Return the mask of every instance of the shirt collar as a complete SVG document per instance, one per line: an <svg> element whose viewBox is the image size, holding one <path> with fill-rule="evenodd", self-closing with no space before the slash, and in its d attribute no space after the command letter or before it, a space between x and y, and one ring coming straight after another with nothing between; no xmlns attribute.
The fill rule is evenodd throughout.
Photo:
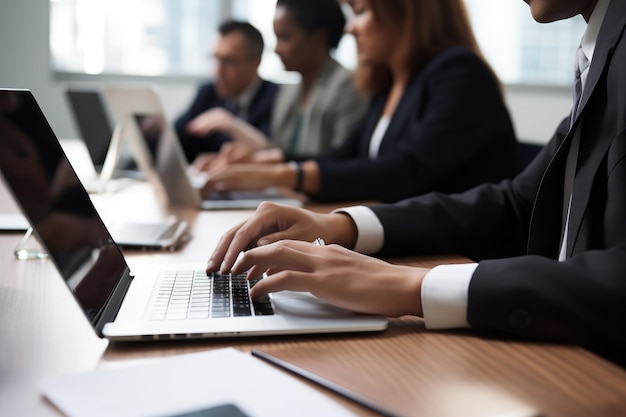
<svg viewBox="0 0 626 417"><path fill-rule="evenodd" d="M598 0L590 18L581 42L581 47L587 58L590 62L592 60L599 32L610 2L612 0Z"/></svg>

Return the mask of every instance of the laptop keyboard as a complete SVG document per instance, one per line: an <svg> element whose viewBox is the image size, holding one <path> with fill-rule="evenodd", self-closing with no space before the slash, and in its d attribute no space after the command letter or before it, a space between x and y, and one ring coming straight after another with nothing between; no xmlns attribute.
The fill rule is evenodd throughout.
<svg viewBox="0 0 626 417"><path fill-rule="evenodd" d="M149 313L149 320L173 320L196 319L273 315L274 313L268 296L252 300L249 295L249 291L261 278L248 281L245 274L235 275L230 274L210 273L203 271L170 271L165 273Z"/></svg>

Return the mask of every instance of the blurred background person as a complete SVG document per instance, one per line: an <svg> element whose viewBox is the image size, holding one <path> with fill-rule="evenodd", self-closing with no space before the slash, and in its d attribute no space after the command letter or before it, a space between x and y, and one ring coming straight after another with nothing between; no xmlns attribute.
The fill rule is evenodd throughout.
<svg viewBox="0 0 626 417"><path fill-rule="evenodd" d="M269 134L272 108L278 89L276 84L260 78L257 71L261 62L264 45L263 37L257 29L247 22L235 21L226 21L219 26L219 35L214 47L213 56L215 63L215 74L212 80L201 85L190 107L175 121L175 127L189 163L193 161L199 154L218 151L222 145L232 139L227 128L227 122L233 119L245 121L265 134ZM252 141L251 146L263 146Z"/></svg>
<svg viewBox="0 0 626 417"><path fill-rule="evenodd" d="M337 0L277 0L273 24L277 41L275 50L287 71L297 72L301 78L299 83L281 85L273 110L270 135L260 129L254 129L232 119L223 121L223 128L238 140L236 146L223 148L220 163L249 160L255 150L269 148L274 150L257 154L255 158L265 160L276 160L276 152L290 154L325 155L342 143L365 113L368 99L358 91L354 84L353 72L345 68L332 57L331 53L338 45L344 34L346 18ZM196 167L202 171L215 162L215 155L197 161Z"/></svg>
<svg viewBox="0 0 626 417"><path fill-rule="evenodd" d="M272 121L272 145L291 153L324 154L341 144L366 111L366 102L354 85L353 73L345 68L331 57L330 53L337 47L344 33L346 20L337 0L278 0L274 18L274 30L277 40L276 51L287 71L297 71L301 76L301 83L282 86L275 105Z"/></svg>
<svg viewBox="0 0 626 417"><path fill-rule="evenodd" d="M248 162L211 167L211 177L204 190L262 189L272 186L292 187L319 201L344 201L371 200L390 202L432 191L459 192L484 182L495 182L515 175L517 146L511 121L503 99L500 83L482 56L475 39L462 0L350 0L350 5L354 13L346 29L355 36L358 48L357 83L363 91L372 95L368 113L350 136L327 157L294 156L284 152L275 156L275 160L289 161L277 164L257 163L262 158L249 157Z"/></svg>

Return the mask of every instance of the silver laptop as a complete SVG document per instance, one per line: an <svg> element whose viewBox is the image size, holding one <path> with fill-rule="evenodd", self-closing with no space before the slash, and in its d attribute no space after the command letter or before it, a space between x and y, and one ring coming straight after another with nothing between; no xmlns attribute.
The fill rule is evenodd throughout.
<svg viewBox="0 0 626 417"><path fill-rule="evenodd" d="M117 191L130 183L126 179L142 179L142 174L129 154L123 152L121 141L116 138L120 133L112 124L102 96L99 90L70 86L65 91L75 123L92 163L93 171L82 179L86 189L90 192L95 193L106 191Z"/></svg>
<svg viewBox="0 0 626 417"><path fill-rule="evenodd" d="M156 188L159 196L174 205L206 209L256 209L261 202L268 200L283 204L302 206L302 202L295 198L281 194L278 190L272 188L261 191L239 191L212 193L204 198L199 191L206 182L207 176L192 174L172 124L167 122L157 89L154 85L109 85L104 88L104 95L110 108L118 123L124 127L123 137L131 142L131 148L139 166Z"/></svg>
<svg viewBox="0 0 626 417"><path fill-rule="evenodd" d="M387 318L356 314L332 306L307 293L280 292L259 300L251 300L248 293L251 283L243 276L207 274L204 269L205 263L194 265L170 265L165 269L148 270L132 275L119 247L108 232L40 109L29 91L0 90L0 117L7 121L0 124L0 171L10 191L33 227L36 235L97 333L102 337L120 340L144 340L282 334L378 331L387 328ZM25 154L30 156L28 170L23 170Z"/></svg>

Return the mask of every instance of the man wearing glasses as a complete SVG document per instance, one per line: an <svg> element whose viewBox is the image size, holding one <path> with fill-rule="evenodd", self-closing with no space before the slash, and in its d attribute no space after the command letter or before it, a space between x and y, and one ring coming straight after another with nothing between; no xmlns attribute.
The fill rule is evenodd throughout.
<svg viewBox="0 0 626 417"><path fill-rule="evenodd" d="M223 143L230 141L229 127L241 119L269 136L271 112L278 88L276 84L263 80L259 77L257 71L260 64L264 47L264 43L261 33L249 23L237 21L226 21L219 26L219 35L214 48L215 74L212 81L201 85L196 96L188 110L177 119L175 124L176 130L189 162L195 160L197 156L203 153L218 151Z"/></svg>

